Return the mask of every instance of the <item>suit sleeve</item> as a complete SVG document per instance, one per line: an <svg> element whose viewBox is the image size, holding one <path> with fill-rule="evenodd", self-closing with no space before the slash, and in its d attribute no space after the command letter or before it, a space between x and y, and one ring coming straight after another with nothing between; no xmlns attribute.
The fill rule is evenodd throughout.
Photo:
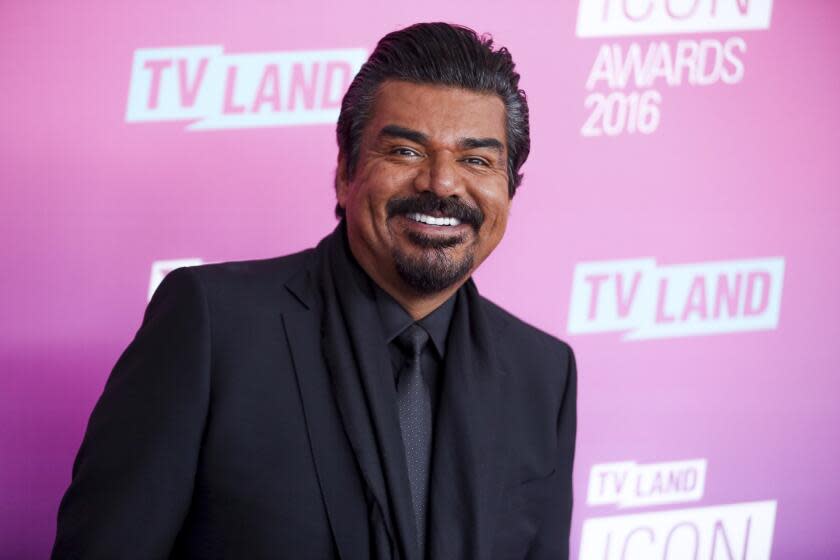
<svg viewBox="0 0 840 560"><path fill-rule="evenodd" d="M569 543L573 504L573 466L575 450L577 416L576 412L577 384L576 362L573 351L568 345L563 344L564 353L559 362L565 365L566 378L557 421L557 434L558 440L556 464L556 482L553 488L553 493L548 501L541 525L527 556L527 560L567 560L569 556Z"/></svg>
<svg viewBox="0 0 840 560"><path fill-rule="evenodd" d="M59 507L56 539L52 555L54 559L77 558L146 559L167 558L189 507L210 392L210 325L207 301L196 273L187 267L169 273L158 288L147 308L141 327L114 367L90 418L84 438L74 464L71 483Z"/></svg>

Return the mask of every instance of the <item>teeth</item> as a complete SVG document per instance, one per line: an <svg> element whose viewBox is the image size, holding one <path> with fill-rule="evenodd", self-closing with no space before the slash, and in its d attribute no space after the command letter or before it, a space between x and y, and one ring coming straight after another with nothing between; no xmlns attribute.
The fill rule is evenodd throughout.
<svg viewBox="0 0 840 560"><path fill-rule="evenodd" d="M435 217L418 213L412 213L407 215L407 217L415 221L431 225L442 226L455 226L460 225L461 221L456 218L448 217Z"/></svg>

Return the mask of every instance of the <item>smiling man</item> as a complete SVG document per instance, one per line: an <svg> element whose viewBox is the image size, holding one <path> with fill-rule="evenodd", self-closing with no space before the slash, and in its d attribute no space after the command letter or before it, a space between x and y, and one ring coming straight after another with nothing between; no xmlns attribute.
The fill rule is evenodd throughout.
<svg viewBox="0 0 840 560"><path fill-rule="evenodd" d="M285 257L182 268L169 274L155 293L137 335L118 361L94 410L60 510L53 558L149 558L536 559L567 558L572 505L576 380L574 356L566 344L522 322L479 295L470 276L501 241L530 144L527 103L509 53L464 27L436 23L415 25L385 36L353 81L343 101L337 129L339 153L336 181L338 227L313 249Z"/></svg>

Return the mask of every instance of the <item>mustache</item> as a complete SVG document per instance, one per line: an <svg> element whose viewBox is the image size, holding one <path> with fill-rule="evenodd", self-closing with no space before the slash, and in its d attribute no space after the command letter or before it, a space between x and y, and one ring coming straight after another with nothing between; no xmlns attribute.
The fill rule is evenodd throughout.
<svg viewBox="0 0 840 560"><path fill-rule="evenodd" d="M475 230L479 229L485 218L483 213L479 208L472 206L457 198L451 197L442 198L429 191L425 191L414 197L402 197L389 200L386 206L388 218L411 213L433 214L438 213L443 216L456 218L463 223L471 224Z"/></svg>

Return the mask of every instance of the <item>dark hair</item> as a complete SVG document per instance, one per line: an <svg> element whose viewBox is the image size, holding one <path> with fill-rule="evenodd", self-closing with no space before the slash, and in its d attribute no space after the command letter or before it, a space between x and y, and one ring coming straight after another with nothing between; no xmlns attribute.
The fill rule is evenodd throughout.
<svg viewBox="0 0 840 560"><path fill-rule="evenodd" d="M506 112L506 138L508 149L507 167L509 196L512 198L523 177L519 170L526 160L530 150L529 115L525 92L519 89L519 75L509 52L504 46L494 51L492 38L488 35L481 36L467 27L438 22L434 23L419 23L388 34L379 41L375 49L355 77L343 99L336 132L339 151L344 156L345 176L351 180L358 162L362 133L371 116L378 88L386 79L457 87L473 91L495 93L503 101ZM336 215L340 218L344 217L344 209L336 204Z"/></svg>

